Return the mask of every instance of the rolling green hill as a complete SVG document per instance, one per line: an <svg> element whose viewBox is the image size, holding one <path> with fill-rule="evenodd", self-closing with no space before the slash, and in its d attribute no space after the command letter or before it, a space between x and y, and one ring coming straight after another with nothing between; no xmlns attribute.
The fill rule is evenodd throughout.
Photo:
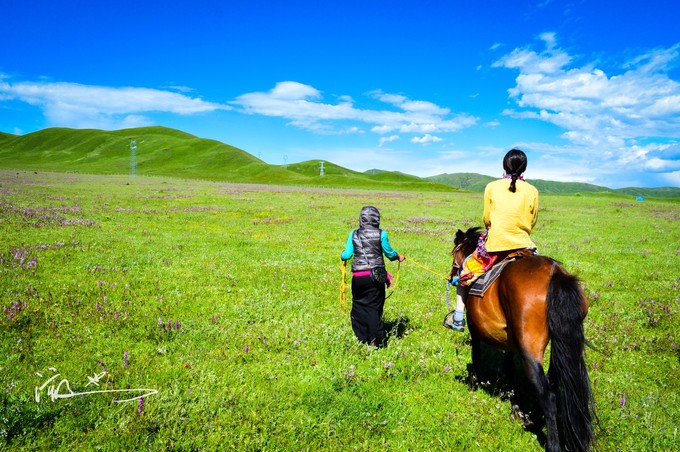
<svg viewBox="0 0 680 452"><path fill-rule="evenodd" d="M473 173L443 174L427 178L422 178L398 172L392 172L375 169L364 172L358 172L324 161L324 177L320 176L321 159L285 165L271 165L238 148L213 140L200 138L178 130L157 126L111 131L87 129L50 128L20 136L0 132L0 165L2 169L101 174L129 174L131 163L130 142L136 140L136 174L232 182L331 187L347 187L392 190L464 191L482 192L486 184L495 178ZM680 187L665 187L652 189L630 188L615 190L588 184L531 180L542 193L571 193L602 192L623 194L629 196L680 197Z"/></svg>
<svg viewBox="0 0 680 452"><path fill-rule="evenodd" d="M126 174L130 172L130 142L134 139L137 143L137 175L159 175L216 180L250 181L295 179L296 175L281 168L271 166L244 151L217 141L202 139L186 133L161 126L111 131L52 128L0 141L0 167L11 169L20 169L101 174Z"/></svg>
<svg viewBox="0 0 680 452"><path fill-rule="evenodd" d="M447 173L429 177L428 179L434 181L450 185L474 192L483 192L486 185L495 179L492 177L474 173L462 173L446 174Z"/></svg>
<svg viewBox="0 0 680 452"><path fill-rule="evenodd" d="M372 175L354 171L324 161L325 176L319 176L320 160L310 161L287 165L270 165L242 150L214 140L200 138L177 130L158 126L110 131L84 129L49 128L22 136L7 134L0 135L0 168L42 171L102 174L129 174L131 162L130 140L136 140L136 174L248 183L310 185L314 186L370 188L381 189L458 191L455 187L415 177L390 173Z"/></svg>

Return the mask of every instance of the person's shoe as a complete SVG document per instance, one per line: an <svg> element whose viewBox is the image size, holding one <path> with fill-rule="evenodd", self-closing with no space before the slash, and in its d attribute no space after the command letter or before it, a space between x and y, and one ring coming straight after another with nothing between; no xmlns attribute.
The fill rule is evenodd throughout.
<svg viewBox="0 0 680 452"><path fill-rule="evenodd" d="M465 330L465 321L466 320L463 319L459 320L453 320L452 325L450 328L455 331L462 332L466 331Z"/></svg>
<svg viewBox="0 0 680 452"><path fill-rule="evenodd" d="M454 311L450 311L446 316L444 320L443 325L444 326L458 332L464 332L465 328L465 319L459 320L454 320Z"/></svg>

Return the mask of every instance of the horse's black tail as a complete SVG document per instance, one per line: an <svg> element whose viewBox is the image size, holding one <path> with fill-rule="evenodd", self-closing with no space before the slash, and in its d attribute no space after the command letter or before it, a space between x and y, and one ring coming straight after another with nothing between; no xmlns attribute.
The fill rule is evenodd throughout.
<svg viewBox="0 0 680 452"><path fill-rule="evenodd" d="M594 401L587 370L583 355L585 342L583 324L584 316L584 296L579 286L578 279L556 267L549 284L547 299L547 312L551 343L549 378L557 394L557 408L558 422L564 441L569 451L585 451L590 449L593 436Z"/></svg>

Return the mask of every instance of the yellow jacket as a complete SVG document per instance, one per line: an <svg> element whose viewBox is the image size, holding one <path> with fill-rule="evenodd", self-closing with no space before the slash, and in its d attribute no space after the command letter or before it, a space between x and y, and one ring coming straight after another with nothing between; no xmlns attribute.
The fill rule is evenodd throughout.
<svg viewBox="0 0 680 452"><path fill-rule="evenodd" d="M487 184L484 194L484 223L489 230L486 243L487 251L492 252L506 251L523 248L531 248L536 247L530 237L531 231L537 220L538 206L538 190L526 181L517 180L515 193L509 191L510 179L500 179Z"/></svg>

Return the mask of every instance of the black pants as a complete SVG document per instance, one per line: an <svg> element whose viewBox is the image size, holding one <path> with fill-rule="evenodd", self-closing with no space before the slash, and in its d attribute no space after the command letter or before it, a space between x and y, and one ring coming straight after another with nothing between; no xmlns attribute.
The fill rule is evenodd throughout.
<svg viewBox="0 0 680 452"><path fill-rule="evenodd" d="M385 284L374 283L370 276L352 277L352 302L351 317L352 327L355 335L360 341L374 345L382 345L385 337L385 331L382 317L385 300Z"/></svg>

